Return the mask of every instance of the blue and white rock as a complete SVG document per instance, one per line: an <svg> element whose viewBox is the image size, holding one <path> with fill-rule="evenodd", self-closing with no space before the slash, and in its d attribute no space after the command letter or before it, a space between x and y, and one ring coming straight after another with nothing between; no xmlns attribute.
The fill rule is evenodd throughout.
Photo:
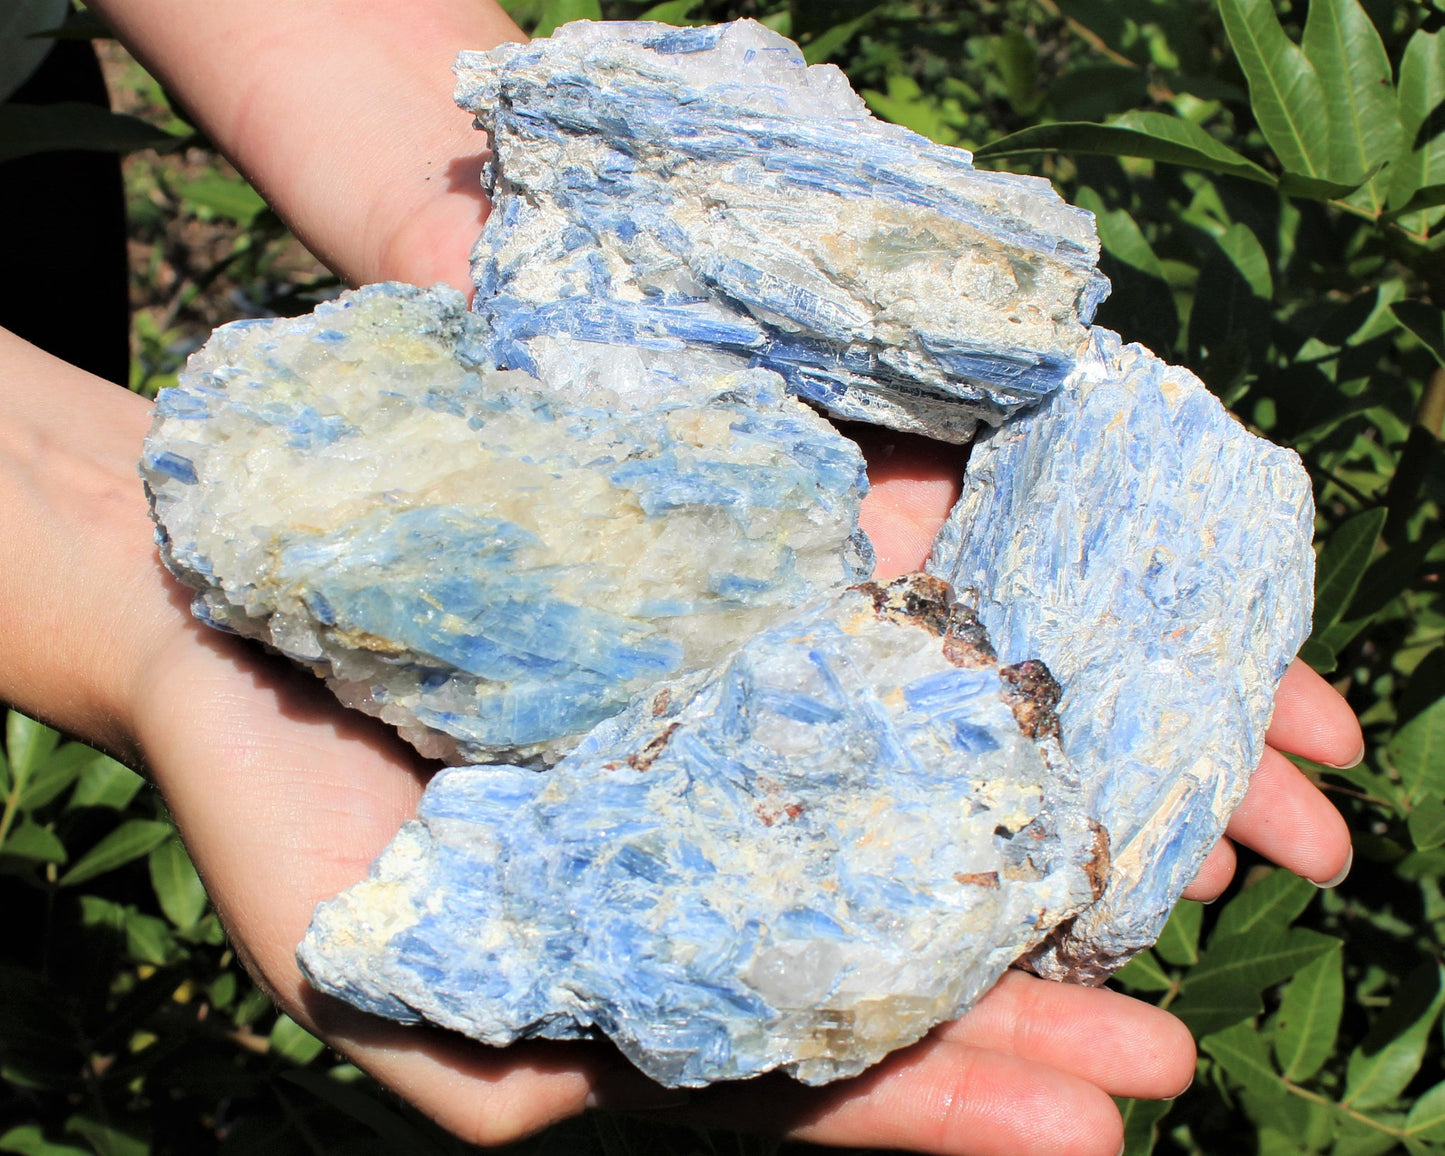
<svg viewBox="0 0 1445 1156"><path fill-rule="evenodd" d="M972 618L955 608L944 583L916 574L890 585L852 589L752 638L721 671L662 687L604 725L546 775L502 766L444 771L365 881L320 906L298 956L313 985L380 1015L447 1026L495 1046L526 1037L573 1038L601 1029L649 1076L669 1086L692 1086L784 1068L807 1083L852 1075L973 1003L1018 956L1091 900L1107 859L1107 841L1084 813L1079 785L1051 736L1051 683L1038 664L1001 672Z"/></svg>
<svg viewBox="0 0 1445 1156"><path fill-rule="evenodd" d="M992 423L1048 395L1071 369L1108 281L1097 272L1098 243L1091 214L1067 205L1041 178L975 170L969 154L875 119L834 66L808 67L794 44L753 21L703 28L575 22L542 40L459 56L457 99L492 134L495 154L486 179L497 204L473 255L478 308L492 324L491 349L497 365L533 369L538 336L718 351L783 374L794 392L840 416L965 441L980 419Z"/></svg>
<svg viewBox="0 0 1445 1156"><path fill-rule="evenodd" d="M227 325L193 358L180 386L161 393L143 464L166 564L198 592L194 611L207 622L264 641L325 677L343 702L381 716L427 754L453 761L552 760L653 682L717 664L744 639L820 593L866 577L872 566L856 517L866 483L860 453L765 370L704 371L680 381L638 349L593 347L544 384L520 372L495 372L484 361L485 327L453 290L379 284L345 296L306 317Z"/></svg>
<svg viewBox="0 0 1445 1156"><path fill-rule="evenodd" d="M1106 893L1031 961L1041 975L1097 981L1156 939L1174 903L1199 868L1243 795L1261 753L1277 684L1309 632L1313 593L1311 481L1296 454L1250 434L1194 376L1105 330L1096 330L1088 353L1063 389L1036 410L985 436L973 449L959 502L934 547L929 571L977 593L980 617L1004 662L1038 656L1064 688L1059 714L1063 746L1084 784L1090 813L1111 834L1112 862Z"/></svg>

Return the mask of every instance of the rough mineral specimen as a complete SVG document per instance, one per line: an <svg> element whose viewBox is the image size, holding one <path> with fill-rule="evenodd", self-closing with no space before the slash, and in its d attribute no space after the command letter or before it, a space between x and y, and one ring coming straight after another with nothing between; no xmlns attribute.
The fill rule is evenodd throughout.
<svg viewBox="0 0 1445 1156"><path fill-rule="evenodd" d="M1083 813L1079 785L1053 738L1056 689L1039 663L1001 671L974 619L957 610L944 583L918 574L885 587L865 583L753 637L718 673L664 686L594 732L545 776L505 766L456 769L442 773L366 881L320 906L298 956L315 985L383 1016L441 1024L496 1045L522 1037L571 1038L602 1029L646 1074L671 1087L749 1076L780 1066L810 1084L853 1074L973 1003L1022 952L1091 899L1107 860L1107 841Z"/></svg>
<svg viewBox="0 0 1445 1156"><path fill-rule="evenodd" d="M855 520L866 482L859 452L765 371L715 372L679 382L631 349L594 347L563 383L490 370L478 360L484 328L455 291L380 284L349 295L301 319L238 323L218 330L176 387L161 393L142 467L153 501L165 561L197 594L194 611L207 622L260 639L325 676L342 700L392 722L425 753L455 761L552 759L656 680L715 665L743 639L815 595L867 576L872 565Z"/></svg>
<svg viewBox="0 0 1445 1156"><path fill-rule="evenodd" d="M1172 906L1197 871L1243 794L1258 760L1279 679L1309 632L1313 590L1311 484L1296 454L1249 434L1191 374L1098 329L1087 353L1066 385L1042 406L979 440L970 457L962 495L934 549L929 571L977 594L980 615L1004 661L1041 656L1064 688L1059 714L1063 746L1085 785L1090 814L1111 833L1112 865L1104 897L1032 958L1038 972L1057 978L1099 980L1156 939Z"/></svg>
<svg viewBox="0 0 1445 1156"><path fill-rule="evenodd" d="M1052 392L1071 367L1108 281L1094 269L1099 249L1091 214L1066 205L1042 179L975 170L968 154L873 118L836 67L807 66L795 45L753 21L682 30L659 24L569 24L548 39L459 56L457 98L493 135L495 158L488 178L497 204L473 255L478 309L490 320L495 364L532 370L538 336L722 351L781 373L795 392L841 416L966 441L980 418L992 423Z"/></svg>

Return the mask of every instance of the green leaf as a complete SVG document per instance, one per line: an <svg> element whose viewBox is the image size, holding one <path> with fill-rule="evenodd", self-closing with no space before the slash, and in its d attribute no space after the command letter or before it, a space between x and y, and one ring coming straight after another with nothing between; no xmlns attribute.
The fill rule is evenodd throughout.
<svg viewBox="0 0 1445 1156"><path fill-rule="evenodd" d="M895 73L887 77L887 95L870 89L862 90L861 94L873 110L881 117L943 144L951 144L957 141L959 135L947 122L938 103L928 98L912 76Z"/></svg>
<svg viewBox="0 0 1445 1156"><path fill-rule="evenodd" d="M102 755L82 768L77 785L66 805L67 810L90 806L105 807L122 811L144 785L144 778L110 757Z"/></svg>
<svg viewBox="0 0 1445 1156"><path fill-rule="evenodd" d="M1159 1124L1172 1108L1172 1103L1166 1101L1127 1099L1120 1098L1115 1100L1124 1124L1124 1147L1122 1156L1150 1156L1157 1140Z"/></svg>
<svg viewBox="0 0 1445 1156"><path fill-rule="evenodd" d="M287 1015L280 1014L269 1037L271 1050L299 1066L305 1066L325 1049L324 1043L309 1033Z"/></svg>
<svg viewBox="0 0 1445 1156"><path fill-rule="evenodd" d="M1332 1053L1343 1010L1344 988L1341 951L1334 950L1300 969L1283 991L1273 1039L1275 1055L1285 1078L1297 1082L1305 1080L1317 1073Z"/></svg>
<svg viewBox="0 0 1445 1156"><path fill-rule="evenodd" d="M171 151L188 142L191 138L172 135L136 117L111 112L92 104L77 102L61 102L48 105L28 105L9 103L0 106L0 162L44 152L67 150L80 150L123 153L146 148Z"/></svg>
<svg viewBox="0 0 1445 1156"><path fill-rule="evenodd" d="M1407 976L1389 1006L1348 1059L1344 1104L1359 1111L1382 1107L1394 1101L1411 1081L1420 1068L1429 1036L1445 1002L1445 976L1438 961L1430 961Z"/></svg>
<svg viewBox="0 0 1445 1156"><path fill-rule="evenodd" d="M20 796L19 803L22 810L32 810L47 804L59 795L77 779L86 765L100 757L96 751L80 743L72 742L65 744L55 751L33 775Z"/></svg>
<svg viewBox="0 0 1445 1156"><path fill-rule="evenodd" d="M1112 977L1125 986L1136 991L1166 991L1173 988L1174 984L1169 975L1165 972L1152 952L1146 950L1137 955Z"/></svg>
<svg viewBox="0 0 1445 1156"><path fill-rule="evenodd" d="M1184 990L1189 994L1206 984L1224 981L1243 984L1261 992L1293 974L1300 968L1338 947L1339 939L1307 929L1282 929L1260 927L1247 935L1229 936L1222 939L1216 933L1199 962L1184 978Z"/></svg>
<svg viewBox="0 0 1445 1156"><path fill-rule="evenodd" d="M1104 125L1085 122L1062 122L1033 126L990 143L975 151L975 158L998 157L1041 152L1061 152L1077 155L1099 155L1142 158L1231 175L1273 186L1276 182L1268 172L1220 142L1194 123L1162 113L1135 111Z"/></svg>
<svg viewBox="0 0 1445 1156"><path fill-rule="evenodd" d="M1203 904L1187 900L1180 900L1171 914L1155 946L1155 951L1167 962L1178 965L1192 965L1199 960L1198 944L1203 914Z"/></svg>
<svg viewBox="0 0 1445 1156"><path fill-rule="evenodd" d="M1348 607L1370 562L1388 514L1386 509L1380 507L1361 512L1341 524L1328 538L1317 562L1315 580L1315 603L1313 636L1318 636L1339 621Z"/></svg>
<svg viewBox="0 0 1445 1156"><path fill-rule="evenodd" d="M539 21L532 34L535 38L549 36L558 26L576 20L602 20L603 16L599 0L544 0Z"/></svg>
<svg viewBox="0 0 1445 1156"><path fill-rule="evenodd" d="M416 1156L441 1156L443 1150L407 1121L370 1095L321 1072L302 1070L289 1070L280 1074L282 1078L304 1089L342 1113L367 1127L384 1142L388 1151Z"/></svg>
<svg viewBox="0 0 1445 1156"><path fill-rule="evenodd" d="M69 856L62 842L54 832L33 822L24 822L14 828L0 847L0 854L35 862L64 863Z"/></svg>
<svg viewBox="0 0 1445 1156"><path fill-rule="evenodd" d="M691 14L700 4L702 0L667 0L643 12L636 19L643 21L650 21L678 25L693 25L701 22L691 18Z"/></svg>
<svg viewBox="0 0 1445 1156"><path fill-rule="evenodd" d="M1397 320L1426 346L1441 365L1445 367L1445 311L1424 302L1412 300L1395 302L1391 307L1391 311Z"/></svg>
<svg viewBox="0 0 1445 1156"><path fill-rule="evenodd" d="M1131 335L1152 348L1160 350L1171 348L1178 337L1179 319L1173 294L1162 265L1135 219L1124 209L1108 209L1103 200L1092 188L1082 187L1075 195L1075 204L1094 213L1103 251L1101 267L1114 285L1106 305L1109 315L1128 319Z"/></svg>
<svg viewBox="0 0 1445 1156"><path fill-rule="evenodd" d="M1398 112L1409 152L1392 166L1389 205L1398 217L1445 203L1445 110L1445 33L1419 30L1411 37L1401 60L1397 90ZM1412 232L1425 233L1440 216L1419 211L1418 219L1400 222Z"/></svg>
<svg viewBox="0 0 1445 1156"><path fill-rule="evenodd" d="M6 716L6 740L9 768L12 782L23 790L32 774L36 773L59 743L58 732L12 709Z"/></svg>
<svg viewBox="0 0 1445 1156"><path fill-rule="evenodd" d="M248 227L266 206L264 199L243 179L226 177L216 173L179 185L175 191L186 206L204 210L213 215L234 221Z"/></svg>
<svg viewBox="0 0 1445 1156"><path fill-rule="evenodd" d="M1328 172L1336 176L1374 172L1402 151L1405 141L1394 93L1391 65L1383 43L1371 19L1356 0L1311 0L1303 36L1303 55L1313 67L1324 94L1324 106L1329 132ZM1360 191L1360 206L1373 213L1384 211L1387 191L1384 180L1378 177Z"/></svg>
<svg viewBox="0 0 1445 1156"><path fill-rule="evenodd" d="M175 940L168 924L163 919L132 910L127 912L125 923L127 951L131 958L139 962L160 965L166 964L175 945Z"/></svg>
<svg viewBox="0 0 1445 1156"><path fill-rule="evenodd" d="M1445 1082L1440 1082L1418 1097L1408 1115L1404 1131L1414 1139L1445 1141Z"/></svg>
<svg viewBox="0 0 1445 1156"><path fill-rule="evenodd" d="M1275 13L1272 0L1221 0L1220 7L1227 34L1248 83L1252 108L1264 136L1286 170L1306 177L1330 179L1334 175L1330 167L1330 136L1327 118L1320 113L1327 107L1320 78L1302 50L1287 38Z"/></svg>
<svg viewBox="0 0 1445 1156"><path fill-rule="evenodd" d="M0 1152L17 1154L21 1156L91 1156L90 1150L48 1141L38 1125L28 1124L11 1128L0 1136Z"/></svg>
<svg viewBox="0 0 1445 1156"><path fill-rule="evenodd" d="M207 899L203 885L179 838L173 836L151 851L148 862L151 881L162 911L179 928L189 928L199 921L206 909Z"/></svg>
<svg viewBox="0 0 1445 1156"><path fill-rule="evenodd" d="M1266 1044L1258 1029L1248 1024L1239 1024L1223 1031L1207 1035L1199 1041L1200 1049L1210 1056L1220 1065L1235 1084L1248 1089L1252 1094L1267 1100L1281 1098L1287 1094L1287 1090L1270 1060Z"/></svg>
<svg viewBox="0 0 1445 1156"><path fill-rule="evenodd" d="M1314 885L1288 871L1280 869L1273 871L1235 897L1223 908L1211 937L1211 947L1231 937L1247 935L1258 930L1282 930L1304 910L1318 893Z"/></svg>
<svg viewBox="0 0 1445 1156"><path fill-rule="evenodd" d="M1445 796L1445 699L1441 699L1412 719L1392 737L1387 747L1386 754L1390 764L1398 775L1411 803L1417 804L1427 796Z"/></svg>
<svg viewBox="0 0 1445 1156"><path fill-rule="evenodd" d="M115 1128L84 1117L76 1116L66 1121L65 1130L81 1135L92 1147L97 1156L148 1156L150 1147L148 1143Z"/></svg>
<svg viewBox="0 0 1445 1156"><path fill-rule="evenodd" d="M854 19L833 25L810 40L802 49L805 60L809 65L824 62L851 42L884 8L881 4Z"/></svg>
<svg viewBox="0 0 1445 1156"><path fill-rule="evenodd" d="M1428 850L1445 844L1445 803L1438 798L1425 798L1410 814L1408 820L1408 828L1415 847L1421 850Z"/></svg>
<svg viewBox="0 0 1445 1156"><path fill-rule="evenodd" d="M132 819L124 822L101 840L59 879L59 886L73 886L115 869L147 854L172 835L173 829L169 823L154 820Z"/></svg>
<svg viewBox="0 0 1445 1156"><path fill-rule="evenodd" d="M1194 986L1178 1001L1171 1006L1170 1011L1184 1022L1197 1038L1260 1015L1263 1010L1262 998L1258 989L1253 984L1225 979Z"/></svg>

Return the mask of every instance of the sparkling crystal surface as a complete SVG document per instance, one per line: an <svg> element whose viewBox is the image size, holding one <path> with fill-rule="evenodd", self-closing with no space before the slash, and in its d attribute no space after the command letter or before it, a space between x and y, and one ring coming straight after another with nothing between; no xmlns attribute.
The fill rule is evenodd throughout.
<svg viewBox="0 0 1445 1156"><path fill-rule="evenodd" d="M1111 833L1112 863L1105 895L1032 960L1042 975L1085 980L1100 979L1156 939L1173 905L1222 832L1259 759L1279 679L1309 633L1313 592L1311 481L1295 454L1252 435L1191 374L1104 330L1095 330L1089 351L1063 388L1037 409L986 435L973 449L959 502L934 547L929 571L978 594L979 613L1005 662L1036 656L1044 660L1064 687L1059 713L1063 746L1084 782L1090 814Z"/></svg>
<svg viewBox="0 0 1445 1156"><path fill-rule="evenodd" d="M1072 366L1107 281L1094 269L1099 249L1091 214L1065 204L1042 179L975 170L967 153L873 118L836 67L806 66L796 46L754 21L683 30L661 24L567 24L550 38L459 56L457 98L494 137L490 184L497 205L473 254L478 309L490 320L496 364L531 369L538 336L716 351L780 372L796 393L841 416L964 441L980 418L992 423L1052 392Z"/></svg>
<svg viewBox="0 0 1445 1156"><path fill-rule="evenodd" d="M380 715L428 754L454 761L552 759L655 680L714 665L744 639L818 593L867 576L871 566L855 520L866 482L859 452L763 370L703 373L679 382L627 349L593 348L591 362L560 382L492 371L479 361L482 325L455 291L381 284L348 295L306 317L224 326L192 361L179 387L161 393L143 464L169 567L198 591L194 610L209 623L260 639L324 676L344 702ZM591 374L592 388L567 388Z"/></svg>
<svg viewBox="0 0 1445 1156"><path fill-rule="evenodd" d="M601 727L546 775L502 766L444 771L365 881L320 906L298 956L313 984L384 1016L442 1024L495 1045L530 1036L572 1038L600 1028L649 1076L673 1087L750 1076L781 1066L808 1083L851 1075L971 1004L1014 959L1092 898L1108 844L1084 814L1080 788L1051 735L1049 702L978 646L979 629L953 612L945 585L917 574L892 585L851 589L755 636L717 673L662 686Z"/></svg>

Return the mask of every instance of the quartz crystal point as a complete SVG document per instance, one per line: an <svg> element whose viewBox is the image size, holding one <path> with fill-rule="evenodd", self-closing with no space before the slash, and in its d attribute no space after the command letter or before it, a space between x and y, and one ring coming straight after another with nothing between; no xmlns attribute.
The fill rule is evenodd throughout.
<svg viewBox="0 0 1445 1156"><path fill-rule="evenodd" d="M1223 830L1260 756L1278 682L1309 631L1313 591L1311 482L1295 454L1252 435L1189 373L1098 329L1087 353L1066 385L1041 407L984 436L973 449L959 502L934 547L929 570L978 596L978 612L1005 663L1028 655L1042 657L1064 688L1059 713L1063 746L1084 784L1090 814L1111 833L1112 864L1103 898L1035 954L1032 964L1042 975L1090 981L1100 979L1157 938L1171 908Z"/></svg>
<svg viewBox="0 0 1445 1156"><path fill-rule="evenodd" d="M559 377L542 383L520 372L495 372L481 359L486 329L455 291L379 284L345 296L306 317L226 325L192 360L180 386L161 393L142 465L167 566L196 590L195 613L208 623L262 640L326 678L343 702L382 716L426 754L454 761L550 761L654 681L715 665L743 639L816 595L867 576L872 568L856 517L866 482L858 450L762 370L705 371L680 382L629 348L592 347L589 359L553 359Z"/></svg>
<svg viewBox="0 0 1445 1156"><path fill-rule="evenodd" d="M840 416L965 442L980 418L991 423L1050 394L1072 367L1108 281L1096 270L1098 243L1091 214L1065 204L1044 179L974 169L969 154L875 119L833 65L806 66L796 45L751 20L710 27L575 22L540 41L459 55L457 99L492 135L495 156L485 178L497 204L473 253L478 308L491 322L490 348L497 365L534 370L537 340L560 337L670 349L710 349L778 371L797 394Z"/></svg>
<svg viewBox="0 0 1445 1156"><path fill-rule="evenodd" d="M442 772L366 880L319 907L298 956L314 985L382 1016L444 1025L496 1046L524 1037L571 1038L604 1031L649 1077L674 1087L747 1077L781 1066L809 1084L852 1075L973 1003L1018 956L1091 899L1107 861L1107 838L1084 814L1079 784L1058 750L1052 708L1058 692L1040 663L1000 670L975 619L955 605L945 584L919 573L885 587L869 584L843 592L750 639L720 671L662 686L598 729L545 776L511 767L469 767Z"/></svg>

